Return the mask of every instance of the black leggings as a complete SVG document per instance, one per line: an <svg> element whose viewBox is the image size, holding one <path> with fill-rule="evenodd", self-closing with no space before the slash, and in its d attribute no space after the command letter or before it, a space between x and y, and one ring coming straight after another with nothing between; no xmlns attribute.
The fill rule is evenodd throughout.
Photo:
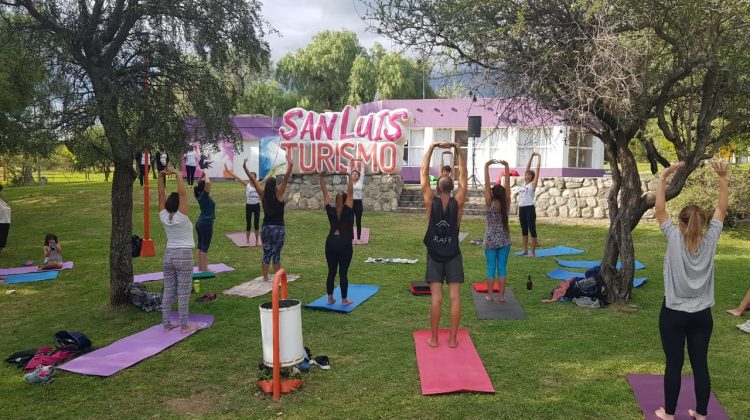
<svg viewBox="0 0 750 420"><path fill-rule="evenodd" d="M361 221L362 221L363 208L362 199L354 199L353 202L353 210L355 218L357 229L357 239L361 238L362 230L362 225Z"/></svg>
<svg viewBox="0 0 750 420"><path fill-rule="evenodd" d="M145 185L144 184L145 168L145 164L140 164L139 162L138 167L138 178L141 186Z"/></svg>
<svg viewBox="0 0 750 420"><path fill-rule="evenodd" d="M334 284L337 268L339 273L341 293L342 299L346 299L348 290L348 269L351 262L353 252L352 241L351 237L339 235L329 235L326 240L325 253L328 266L328 273L326 285L328 295L332 295L334 291Z"/></svg>
<svg viewBox="0 0 750 420"><path fill-rule="evenodd" d="M186 165L187 177L187 181L188 185L192 186L194 182L195 178L196 166L194 166Z"/></svg>
<svg viewBox="0 0 750 420"><path fill-rule="evenodd" d="M245 211L246 221L246 231L250 231L253 230L258 231L259 227L260 208L260 204L246 204ZM254 229L251 228L252 222L254 222Z"/></svg>
<svg viewBox="0 0 750 420"><path fill-rule="evenodd" d="M707 308L695 313L691 313L670 309L663 303L659 319L659 329L663 348L666 358L666 364L664 376L664 392L665 398L664 407L667 414L674 415L679 395L681 384L681 372L684 360L684 348L686 340L691 365L694 377L696 399L697 403L696 410L698 414L707 415L707 407L709 399L711 386L707 360L708 348L713 326L711 309Z"/></svg>
<svg viewBox="0 0 750 420"><path fill-rule="evenodd" d="M522 230L522 236L528 236L530 232L532 238L537 238L536 225L536 217L535 206L531 205L532 206L525 206L519 207L519 218Z"/></svg>

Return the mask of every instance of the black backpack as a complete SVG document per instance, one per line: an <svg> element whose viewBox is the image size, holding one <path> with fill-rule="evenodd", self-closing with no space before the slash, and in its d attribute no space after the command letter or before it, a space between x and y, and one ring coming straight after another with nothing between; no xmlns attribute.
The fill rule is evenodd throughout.
<svg viewBox="0 0 750 420"><path fill-rule="evenodd" d="M91 341L85 334L75 331L67 331L63 330L56 333L55 332L54 339L55 344L58 349L63 349L66 351L70 351L74 353L81 354L91 351Z"/></svg>
<svg viewBox="0 0 750 420"><path fill-rule="evenodd" d="M132 238L131 248L132 250L132 257L139 257L141 252L142 244L142 238L136 235L133 235Z"/></svg>
<svg viewBox="0 0 750 420"><path fill-rule="evenodd" d="M14 364L18 367L21 368L25 367L30 360L36 355L37 349L26 349L28 350L19 351L12 354L5 359L7 363Z"/></svg>
<svg viewBox="0 0 750 420"><path fill-rule="evenodd" d="M131 283L126 290L130 300L133 305L147 312L161 309L162 296L160 293L150 292L148 290L143 284L137 283Z"/></svg>

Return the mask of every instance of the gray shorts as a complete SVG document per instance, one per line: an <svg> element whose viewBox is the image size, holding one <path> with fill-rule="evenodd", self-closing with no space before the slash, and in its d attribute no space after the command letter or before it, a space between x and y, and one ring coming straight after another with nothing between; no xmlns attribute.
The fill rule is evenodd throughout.
<svg viewBox="0 0 750 420"><path fill-rule="evenodd" d="M464 283L464 272L461 252L460 254L448 261L444 262L439 262L432 259L428 252L426 259L427 262L426 267L425 281L428 283L438 282L443 283Z"/></svg>

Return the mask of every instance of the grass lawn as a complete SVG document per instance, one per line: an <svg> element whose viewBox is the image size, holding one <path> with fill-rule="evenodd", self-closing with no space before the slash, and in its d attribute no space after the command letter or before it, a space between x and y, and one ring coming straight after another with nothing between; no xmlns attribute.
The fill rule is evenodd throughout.
<svg viewBox="0 0 750 420"><path fill-rule="evenodd" d="M34 386L25 384L20 371L4 363L0 370L0 418L143 418L147 417L300 418L601 418L634 419L643 418L624 375L628 373L662 373L664 361L656 323L662 299L661 265L665 243L654 223L641 225L634 232L638 259L646 264L647 284L634 292L633 313L579 308L572 304L541 304L556 283L543 275L556 266L553 258L530 260L511 256L508 281L530 318L524 321L477 321L468 286L462 289L463 324L470 332L497 394L457 394L433 397L422 397L411 331L428 328L429 297L414 297L407 292L408 282L424 276L423 215L365 212L365 226L373 229L369 246L356 246L350 274L351 282L377 284L382 290L349 315L303 310L304 341L315 354L326 354L331 358L332 370L307 373L302 391L276 402L256 390L257 365L262 355L258 306L269 297L251 299L220 295L216 302L191 305L191 312L214 314L214 326L110 378L87 377L60 371L52 385ZM18 266L27 257L39 262L45 233L58 234L65 260L75 260L75 269L61 273L55 281L0 287L0 353L4 357L15 351L50 343L55 332L62 329L83 331L100 347L160 322L160 313L144 313L133 307L112 309L108 304L109 183L79 183L30 188L6 188L6 199L14 210L8 246L0 255L0 267ZM732 418L750 418L750 337L735 327L740 321L722 310L736 306L750 285L750 231L724 231L717 256L714 328L709 357L714 391ZM238 184L216 183L217 217L209 262L224 262L238 269L201 282L201 292L220 292L260 274L260 248L236 248L223 233L244 229L244 189ZM288 272L301 274L300 280L290 284L290 296L307 303L324 294L326 269L323 247L328 226L323 211L287 213L287 240L282 261ZM588 251L576 259L600 258L606 226L542 225L538 228L543 244L578 246ZM462 244L467 282L482 281L485 266L481 247L468 245L468 240ZM152 221L152 232L158 257L135 259L136 274L160 270L164 230ZM364 264L366 257L419 258L417 265ZM470 232L469 240L483 237L484 221L480 218L465 219L461 230ZM136 184L133 197L136 209L142 209L143 192ZM142 236L142 215L135 213L135 232ZM515 246L520 243L518 224L511 225ZM525 289L527 274L535 280L532 292ZM191 200L190 215L197 216L197 205ZM148 287L160 291L160 282ZM18 293L5 295L11 287Z"/></svg>

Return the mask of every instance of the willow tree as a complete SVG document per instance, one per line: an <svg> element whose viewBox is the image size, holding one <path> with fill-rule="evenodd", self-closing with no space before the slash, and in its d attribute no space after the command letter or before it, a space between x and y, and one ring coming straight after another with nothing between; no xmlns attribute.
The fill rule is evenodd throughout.
<svg viewBox="0 0 750 420"><path fill-rule="evenodd" d="M483 91L505 91L525 100L529 97L549 110L555 110L571 124L583 127L602 140L612 172L612 186L608 199L610 224L602 261L602 274L609 287L611 299L618 301L630 300L635 259L632 232L646 211L654 206L654 195L644 193L634 157L629 145L650 120L655 119L665 138L674 146L677 157L687 165L676 173L667 191L668 200L679 194L688 176L732 137L750 130L750 59L750 38L746 35L750 24L750 5L749 1L703 0L541 0L527 1L505 0L363 0L368 9L367 19L377 31L408 47L439 54L464 69L474 69L480 78L488 83ZM622 270L615 268L619 258L622 262Z"/></svg>
<svg viewBox="0 0 750 420"><path fill-rule="evenodd" d="M63 130L79 132L100 123L110 144L114 169L111 194L110 283L110 302L115 305L127 303L125 288L132 281L133 271L131 259L133 156L144 147L157 142L173 150L185 150L188 139L198 136L208 144L225 138L238 144L239 138L229 118L236 95L217 75L223 67L242 63L256 69L267 67L269 48L264 40L259 2L242 0L196 0L190 1L106 0L0 0L0 11L4 16L15 15L23 18L12 20L15 30L30 34L44 46L43 55L47 68L62 82L63 92L51 99L57 111L51 123Z"/></svg>

